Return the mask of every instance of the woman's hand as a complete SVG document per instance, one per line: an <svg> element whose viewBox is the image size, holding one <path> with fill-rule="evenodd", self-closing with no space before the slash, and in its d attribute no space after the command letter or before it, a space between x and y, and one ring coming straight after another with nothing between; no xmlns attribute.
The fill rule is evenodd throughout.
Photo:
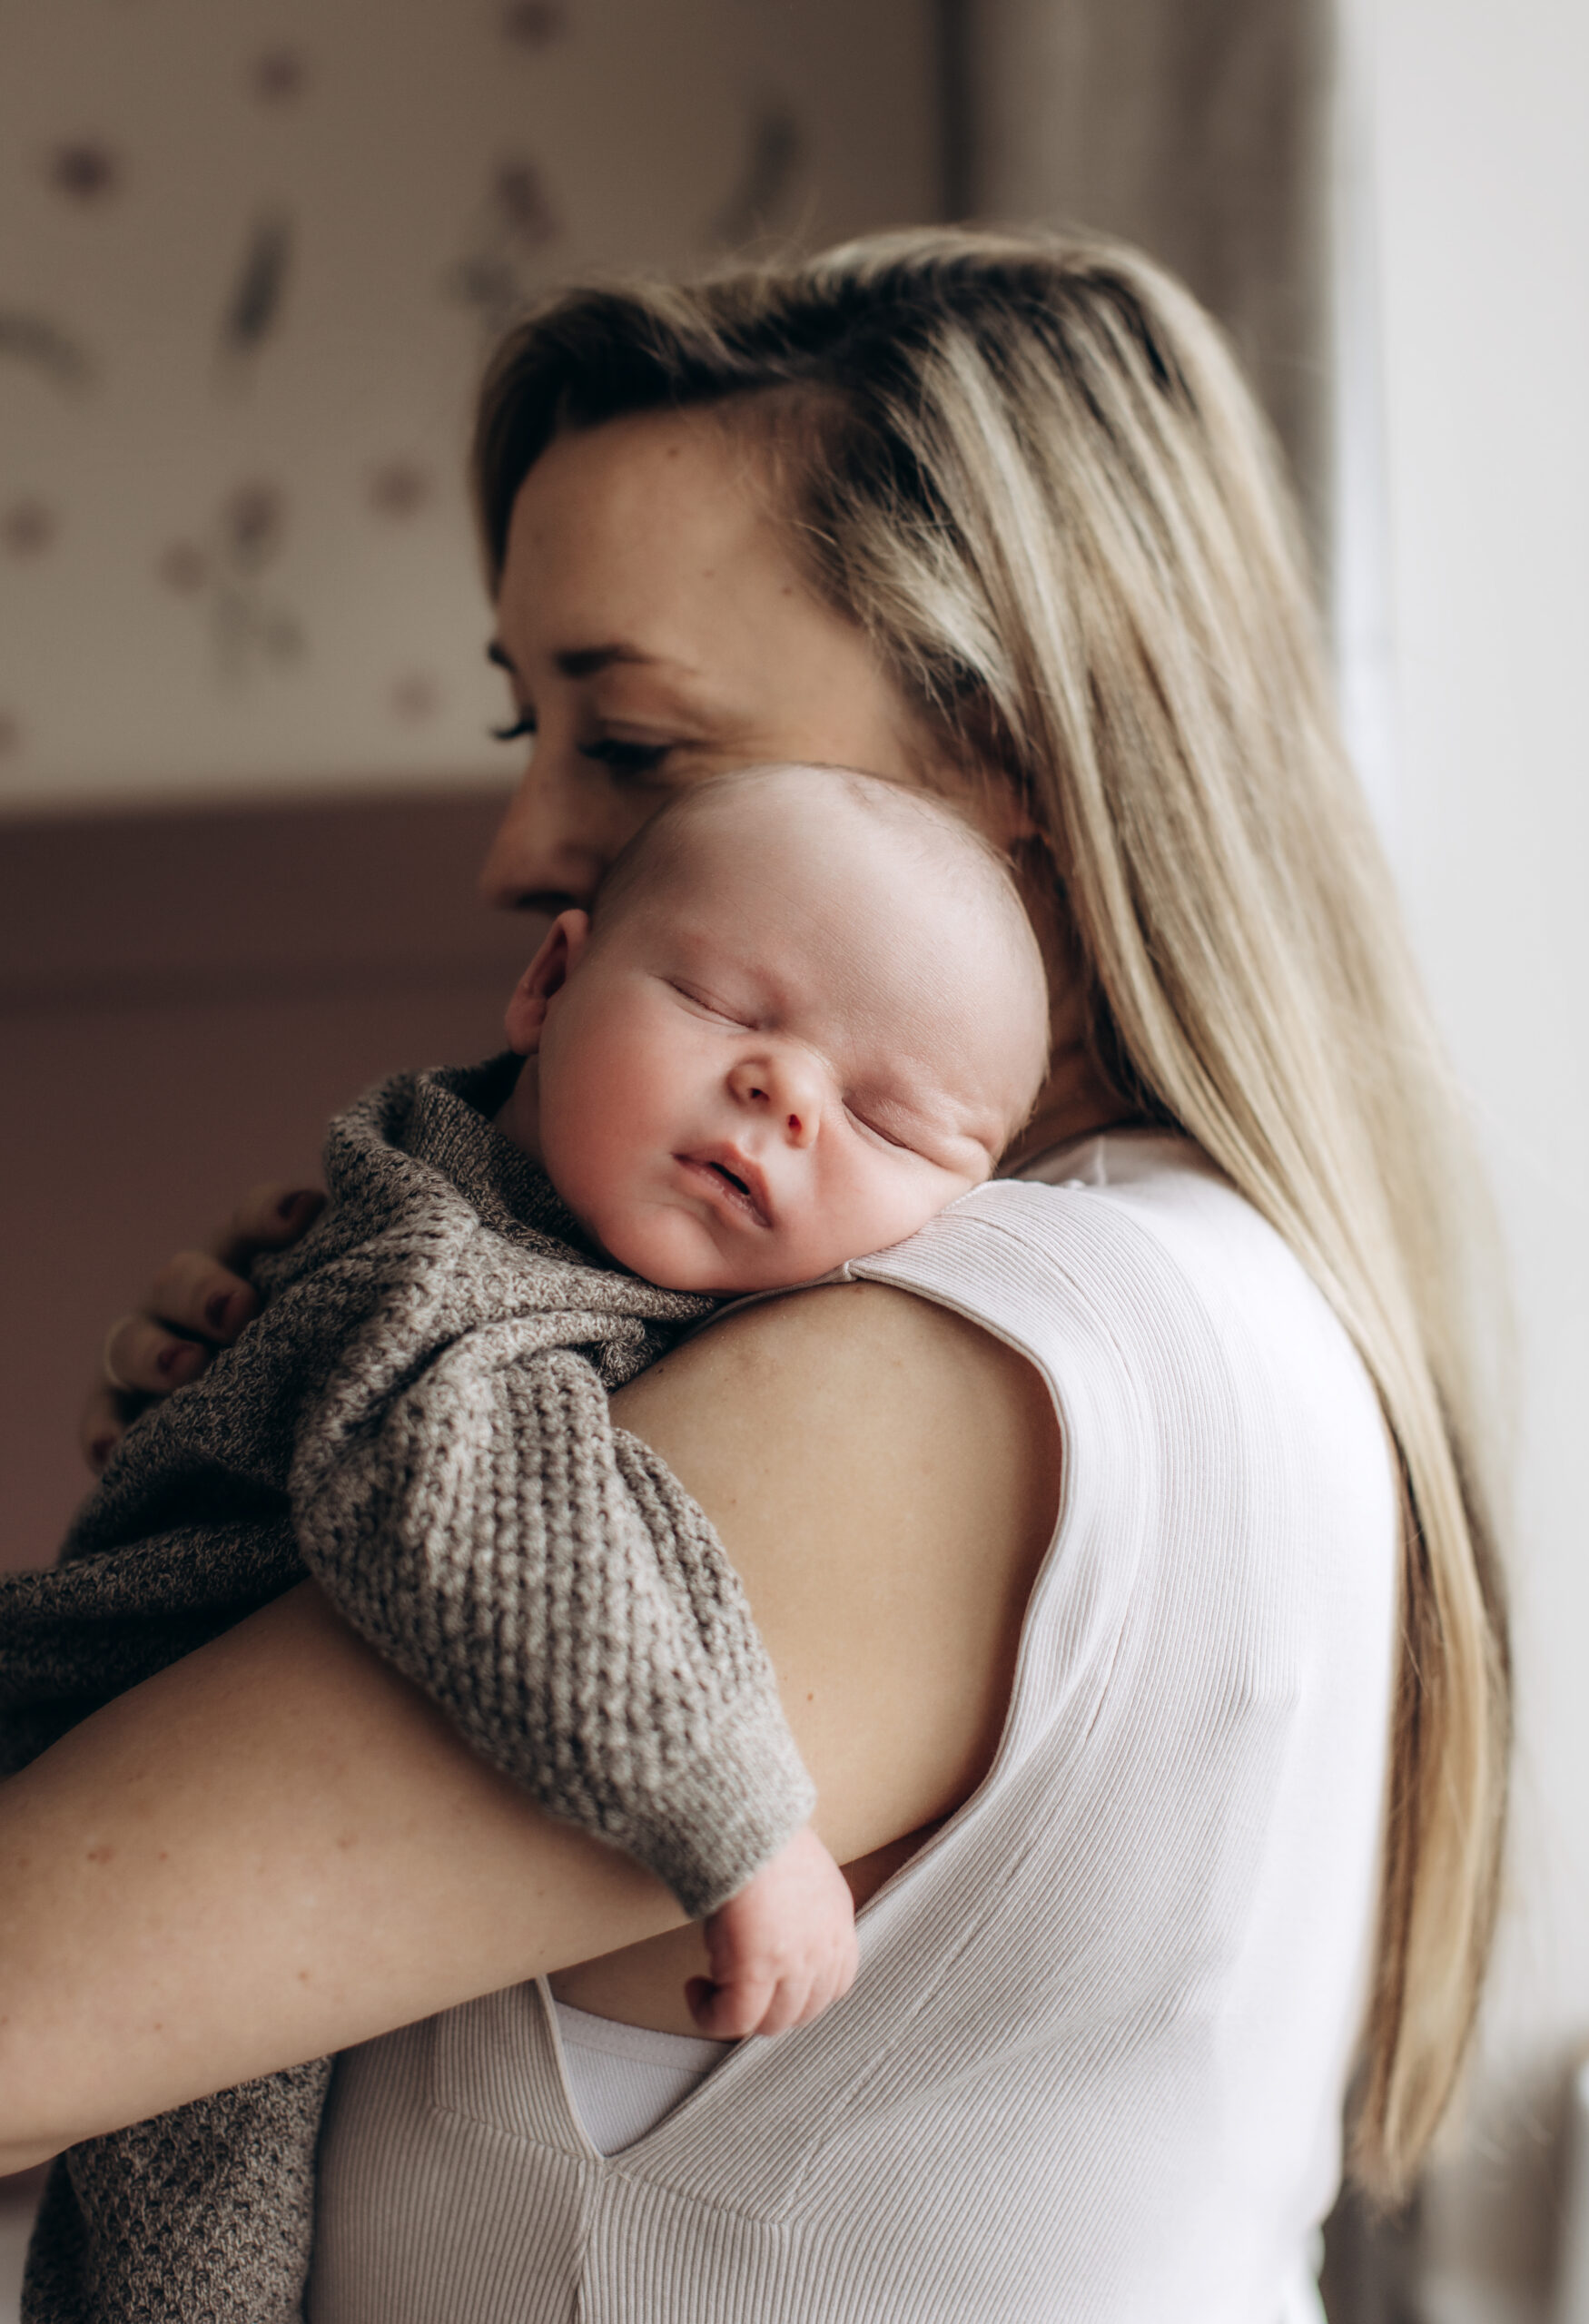
<svg viewBox="0 0 1589 2324"><path fill-rule="evenodd" d="M324 1207L322 1192L270 1183L252 1188L227 1224L204 1249L178 1252L164 1265L146 1295L143 1306L123 1316L111 1327L103 1354L103 1376L85 1403L79 1433L84 1457L95 1475L104 1470L133 1418L151 1399L159 1399L200 1375L217 1348L230 1345L258 1310L258 1298L247 1278L248 1266L258 1252L286 1247L299 1240Z"/></svg>

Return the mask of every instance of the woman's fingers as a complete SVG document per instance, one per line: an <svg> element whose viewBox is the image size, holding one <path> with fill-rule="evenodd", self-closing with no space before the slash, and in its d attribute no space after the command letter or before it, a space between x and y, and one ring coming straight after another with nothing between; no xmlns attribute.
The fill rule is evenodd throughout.
<svg viewBox="0 0 1589 2324"><path fill-rule="evenodd" d="M325 1206L326 1195L319 1188L293 1187L284 1182L267 1182L252 1189L209 1247L211 1256L229 1270L241 1274L259 1251L286 1248L301 1238Z"/></svg>
<svg viewBox="0 0 1589 2324"><path fill-rule="evenodd" d="M142 1312L126 1320L129 1325L151 1325L156 1334L181 1347L202 1342L212 1346L229 1345L258 1310L258 1295L242 1275L206 1251L183 1251L173 1256L156 1275ZM173 1365L184 1378L193 1376L202 1364L184 1369L166 1349L153 1350L146 1336L137 1342L137 1354L160 1365L158 1380L134 1379L121 1364L114 1334L107 1351L112 1367L127 1384L155 1393L182 1383L173 1374Z"/></svg>
<svg viewBox="0 0 1589 2324"><path fill-rule="evenodd" d="M162 1271L149 1295L152 1311L133 1311L111 1325L102 1354L102 1379L90 1393L80 1422L80 1445L88 1466L96 1475L104 1470L130 1423L149 1399L162 1397L197 1377L210 1362L214 1345L229 1344L258 1308L253 1289L202 1252L178 1254Z"/></svg>
<svg viewBox="0 0 1589 2324"><path fill-rule="evenodd" d="M163 1396L197 1376L209 1360L210 1348L168 1326L163 1315L139 1311L122 1317L111 1329L104 1345L103 1368L106 1384L124 1396ZM236 1285L237 1292L246 1291L246 1286Z"/></svg>
<svg viewBox="0 0 1589 2324"><path fill-rule="evenodd" d="M206 1249L177 1252L159 1271L142 1307L113 1325L104 1354L108 1384L126 1393L160 1396L198 1376L214 1348L230 1345L258 1312L259 1299L243 1271L259 1251L284 1247L298 1240L323 1207L325 1197L319 1191L271 1184L254 1188Z"/></svg>
<svg viewBox="0 0 1589 2324"><path fill-rule="evenodd" d="M134 1406L131 1401L121 1396L106 1384L100 1384L92 1391L84 1406L80 1422L79 1441L84 1460L96 1476L104 1471L123 1435Z"/></svg>
<svg viewBox="0 0 1589 2324"><path fill-rule="evenodd" d="M258 1297L246 1277L246 1268L259 1251L287 1247L301 1238L325 1206L321 1191L273 1181L252 1188L206 1249L179 1252L161 1269L142 1308L117 1320L107 1335L102 1360L103 1378L87 1397L79 1428L84 1457L95 1474L103 1471L144 1399L161 1397L200 1375L216 1347L230 1345L258 1311Z"/></svg>

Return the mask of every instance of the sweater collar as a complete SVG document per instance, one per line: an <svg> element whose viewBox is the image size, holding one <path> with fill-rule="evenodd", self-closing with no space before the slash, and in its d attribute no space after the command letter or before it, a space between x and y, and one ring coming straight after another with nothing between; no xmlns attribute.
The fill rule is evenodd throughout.
<svg viewBox="0 0 1589 2324"><path fill-rule="evenodd" d="M399 1141L405 1151L441 1171L462 1193L491 1228L518 1240L526 1227L601 1262L602 1256L553 1187L543 1167L495 1126L494 1118L509 1097L523 1059L509 1050L476 1066L429 1070L415 1077L411 1110Z"/></svg>

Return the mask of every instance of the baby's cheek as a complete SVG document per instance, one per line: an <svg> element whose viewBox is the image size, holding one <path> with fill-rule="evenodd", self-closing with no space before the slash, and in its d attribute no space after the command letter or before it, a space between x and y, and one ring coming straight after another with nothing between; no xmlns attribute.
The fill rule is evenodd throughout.
<svg viewBox="0 0 1589 2324"><path fill-rule="evenodd" d="M971 1182L937 1171L927 1173L913 1170L902 1175L873 1209L868 1224L872 1238L866 1247L877 1251L907 1239L926 1226L960 1195L970 1190Z"/></svg>
<svg viewBox="0 0 1589 2324"><path fill-rule="evenodd" d="M939 1172L925 1167L917 1157L892 1162L886 1169L877 1173L867 1206L869 1225L878 1239L872 1247L882 1247L915 1231L950 1198Z"/></svg>

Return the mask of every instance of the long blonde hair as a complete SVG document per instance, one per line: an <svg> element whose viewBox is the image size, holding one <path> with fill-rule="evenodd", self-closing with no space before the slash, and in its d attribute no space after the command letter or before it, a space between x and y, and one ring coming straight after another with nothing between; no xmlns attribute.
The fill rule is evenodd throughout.
<svg viewBox="0 0 1589 2324"><path fill-rule="evenodd" d="M925 231L862 241L805 263L564 292L515 330L498 352L483 391L474 466L487 562L498 576L517 487L554 433L647 409L743 403L776 433L798 537L817 587L861 625L945 749L1012 782L1045 840L1090 982L1098 1059L1135 1108L1184 1127L1298 1253L1348 1330L1377 1388L1402 1474L1402 1644L1395 1700L1377 1955L1352 2152L1358 2181L1384 2200L1404 2192L1447 2101L1469 2034L1493 1927L1510 1734L1506 1630L1466 1288L1485 1206L1378 848L1338 739L1295 516L1268 437L1218 331L1185 290L1140 255L1108 242Z"/></svg>

